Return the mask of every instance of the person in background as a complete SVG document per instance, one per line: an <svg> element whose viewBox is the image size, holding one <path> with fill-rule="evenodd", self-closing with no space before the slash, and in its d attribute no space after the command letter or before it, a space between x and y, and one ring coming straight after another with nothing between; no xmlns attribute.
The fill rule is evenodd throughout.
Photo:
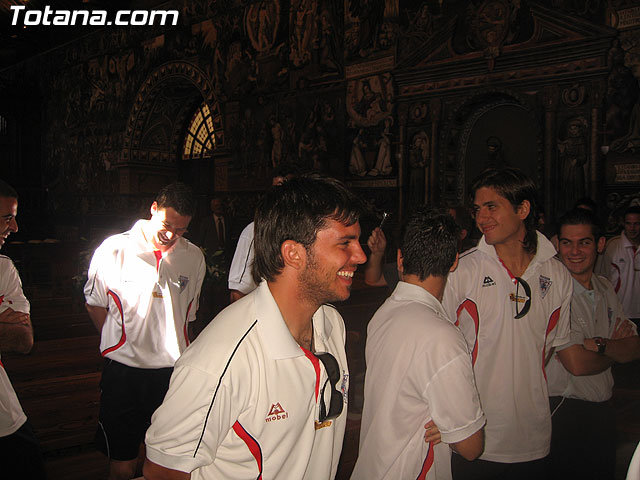
<svg viewBox="0 0 640 480"><path fill-rule="evenodd" d="M254 249L254 222L252 221L243 230L240 235L233 258L229 272L228 285L230 292L230 304L246 295L252 291L257 287L257 283L253 275ZM291 166L283 165L273 170L272 186L282 185L287 180L295 176L296 172L295 168Z"/></svg>
<svg viewBox="0 0 640 480"><path fill-rule="evenodd" d="M260 202L255 214L255 273L263 279L255 290L223 310L204 330L178 361L166 399L154 414L146 437L147 453L144 471L146 480L195 478L204 479L333 479L336 474L346 425L349 376L345 348L345 327L339 312L327 302L346 300L350 295L354 272L366 259L359 242L361 201L337 180L311 176L298 177L270 190Z"/></svg>
<svg viewBox="0 0 640 480"><path fill-rule="evenodd" d="M110 460L109 480L128 480L135 476L139 450L153 412L161 403L167 390L174 363L189 343L189 326L196 318L200 292L205 272L205 262L201 250L183 237L196 209L196 199L190 187L180 182L163 187L150 207L150 220L139 220L130 231L107 238L95 252L89 268L88 279L84 289L87 312L101 336L100 350L104 360L101 382L99 425L96 435L96 445Z"/></svg>
<svg viewBox="0 0 640 480"><path fill-rule="evenodd" d="M573 296L571 302L571 335L569 343L557 348L570 357L572 374L554 354L546 369L552 414L551 467L552 479L580 478L586 480L614 479L616 451L616 428L615 413L610 402L614 382L611 367L616 362L624 363L640 358L640 339L637 335L635 325L627 319L619 300L607 279L593 274L597 256L604 246L605 240L597 218L593 213L583 209L575 209L564 215L559 221L559 257L573 278Z"/></svg>
<svg viewBox="0 0 640 480"><path fill-rule="evenodd" d="M449 272L455 269L458 259L459 227L446 211L423 209L417 211L408 219L397 256L398 268L401 279L394 291L372 318L367 327L365 392L358 458L351 480L416 478L437 479L450 479L450 447L471 461L482 453L484 416L481 410L469 353L463 336L446 315L440 303ZM434 423L444 444L433 438L429 422Z"/></svg>
<svg viewBox="0 0 640 480"><path fill-rule="evenodd" d="M630 206L625 209L623 216L623 230L621 234L610 239L607 243L600 263L598 272L610 281L623 306L625 313L636 325L640 324L640 256L639 252L640 240L640 206Z"/></svg>
<svg viewBox="0 0 640 480"><path fill-rule="evenodd" d="M45 467L40 445L22 408L2 363L0 359L0 456L2 476L8 478L21 478L38 480L46 478ZM30 317L30 305L23 292L21 280L13 263L9 257L0 254L0 352L14 352L26 354L31 351L33 344L33 330ZM9 185L0 179L0 249L4 245L9 235L18 231L18 225L16 220L18 204L18 193Z"/></svg>
<svg viewBox="0 0 640 480"><path fill-rule="evenodd" d="M229 248L229 244L231 225L225 211L224 202L222 198L215 196L210 203L211 215L203 219L200 226L197 244L205 249L208 256L218 251L225 251Z"/></svg>

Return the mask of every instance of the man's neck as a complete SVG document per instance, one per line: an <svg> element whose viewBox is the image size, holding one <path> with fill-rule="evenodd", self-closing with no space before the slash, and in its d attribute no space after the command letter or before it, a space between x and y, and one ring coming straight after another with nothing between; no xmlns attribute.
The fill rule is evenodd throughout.
<svg viewBox="0 0 640 480"><path fill-rule="evenodd" d="M522 242L518 241L517 244L496 244L495 247L497 255L500 259L513 275L518 277L523 275L534 256L534 254L527 252L524 248Z"/></svg>
<svg viewBox="0 0 640 480"><path fill-rule="evenodd" d="M592 281L593 274L593 270L583 274L578 275L571 273L572 277L586 289L588 290L592 290L593 289L591 279Z"/></svg>
<svg viewBox="0 0 640 480"><path fill-rule="evenodd" d="M312 305L305 301L298 286L288 278L284 278L282 273L275 281L267 282L270 291L291 334L299 345L304 348L311 351L312 345L312 335L313 331L312 316L319 307L319 305Z"/></svg>
<svg viewBox="0 0 640 480"><path fill-rule="evenodd" d="M429 276L422 281L417 275L411 274L403 274L402 281L414 285L421 287L433 296L440 302L442 302L447 277Z"/></svg>

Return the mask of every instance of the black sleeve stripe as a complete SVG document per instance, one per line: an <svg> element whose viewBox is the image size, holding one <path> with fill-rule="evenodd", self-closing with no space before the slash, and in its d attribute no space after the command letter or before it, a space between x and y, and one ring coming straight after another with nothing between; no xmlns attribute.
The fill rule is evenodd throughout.
<svg viewBox="0 0 640 480"><path fill-rule="evenodd" d="M245 273L246 273L248 264L249 256L253 248L253 245L254 241L252 238L248 251L247 249L247 254L245 260L243 271L240 278L240 280L241 282L244 277Z"/></svg>
<svg viewBox="0 0 640 480"><path fill-rule="evenodd" d="M238 342L228 360L222 373L220 377L217 385L204 422L202 432L199 440L193 455L194 459L203 439L206 428L207 422L217 395L219 388L233 358L239 347L244 340L257 323L257 318L241 338Z"/></svg>

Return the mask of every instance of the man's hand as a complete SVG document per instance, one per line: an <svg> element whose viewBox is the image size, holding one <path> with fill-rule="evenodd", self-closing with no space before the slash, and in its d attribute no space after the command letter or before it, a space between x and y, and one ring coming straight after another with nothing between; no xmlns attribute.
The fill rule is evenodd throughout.
<svg viewBox="0 0 640 480"><path fill-rule="evenodd" d="M376 227L372 232L367 241L367 244L371 252L371 255L384 255L387 243L384 233L380 227Z"/></svg>
<svg viewBox="0 0 640 480"><path fill-rule="evenodd" d="M432 420L423 426L426 430L424 438L426 443L430 443L434 446L441 443L441 436L440 432L438 428Z"/></svg>
<svg viewBox="0 0 640 480"><path fill-rule="evenodd" d="M8 308L0 314L0 323L6 324L21 325L30 326L30 318L29 314L21 312L15 311L10 308Z"/></svg>
<svg viewBox="0 0 640 480"><path fill-rule="evenodd" d="M622 319L618 317L615 324L613 333L610 339L620 339L629 337L634 335L633 325L631 321L626 319Z"/></svg>

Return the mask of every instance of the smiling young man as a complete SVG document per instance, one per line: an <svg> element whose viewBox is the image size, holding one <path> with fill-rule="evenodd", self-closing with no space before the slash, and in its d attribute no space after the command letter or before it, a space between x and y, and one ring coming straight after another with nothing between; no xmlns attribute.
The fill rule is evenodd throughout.
<svg viewBox="0 0 640 480"><path fill-rule="evenodd" d="M105 359L102 372L99 426L96 436L96 445L110 460L110 480L134 478L139 449L153 412L163 400L175 361L189 343L189 322L195 320L200 291L205 271L204 259L200 249L183 238L196 207L196 200L190 188L182 183L173 183L162 189L151 206L150 220L139 220L130 231L107 238L94 253L84 291L87 311L101 335L100 351Z"/></svg>
<svg viewBox="0 0 640 480"><path fill-rule="evenodd" d="M146 480L165 479L331 479L335 476L341 451L346 421L349 377L344 345L345 327L339 312L326 303L349 298L354 271L367 260L359 243L360 227L358 221L361 209L359 200L338 181L319 177L298 177L270 190L257 207L255 218L255 272L262 280L257 288L222 311L203 331L177 363L165 401L155 413L146 438L147 456L144 471Z"/></svg>
<svg viewBox="0 0 640 480"><path fill-rule="evenodd" d="M28 478L37 480L46 478L44 461L39 444L23 410L2 363L0 359L0 460L3 476L10 478ZM23 292L21 280L13 263L9 257L0 254L0 352L29 353L33 345L33 330L30 318L30 304ZM16 218L18 210L18 193L9 185L0 179L0 249L4 245L9 235L18 231L18 226Z"/></svg>
<svg viewBox="0 0 640 480"><path fill-rule="evenodd" d="M521 171L509 168L498 170L487 170L474 180L470 189L477 226L483 235L477 247L461 255L458 268L449 276L443 302L448 314L460 327L470 351L481 404L486 417L484 453L477 460L468 461L459 455L452 455L452 471L454 479L537 479L546 477L551 433L551 422L545 373L545 362L551 349L568 341L571 291L571 277L555 256L555 248L544 236L536 231L537 195L535 184Z"/></svg>
<svg viewBox="0 0 640 480"><path fill-rule="evenodd" d="M597 219L594 214L585 210L576 209L565 214L559 221L559 256L573 278L573 295L571 303L571 338L569 343L561 347L565 360L561 361L555 354L549 362L547 372L553 426L550 458L552 478L613 479L615 472L616 444L615 412L608 401L612 397L613 378L610 367L615 362L627 362L640 358L640 339L633 324L626 318L621 304L608 279L592 274L598 253L602 251L605 241ZM573 374L562 365L570 365Z"/></svg>
<svg viewBox="0 0 640 480"><path fill-rule="evenodd" d="M640 324L640 206L630 206L625 211L623 216L624 222L624 228L620 235L610 239L607 243L600 266L599 273L607 277L612 284L625 310L626 315L636 323Z"/></svg>

